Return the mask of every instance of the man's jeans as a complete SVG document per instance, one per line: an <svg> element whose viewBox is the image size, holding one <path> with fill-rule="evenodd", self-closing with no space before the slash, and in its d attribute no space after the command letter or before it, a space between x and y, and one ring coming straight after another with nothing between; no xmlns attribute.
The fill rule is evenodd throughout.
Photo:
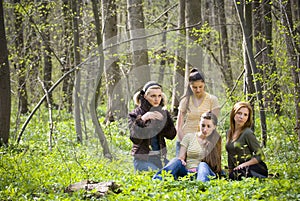
<svg viewBox="0 0 300 201"><path fill-rule="evenodd" d="M179 155L180 148L181 144L179 143L181 143L178 139L176 142L176 157L180 156Z"/></svg>
<svg viewBox="0 0 300 201"><path fill-rule="evenodd" d="M149 156L148 160L142 160L135 158L134 157L133 164L134 162L134 167L135 171L143 171L158 170L162 168L161 156L159 155L155 156Z"/></svg>

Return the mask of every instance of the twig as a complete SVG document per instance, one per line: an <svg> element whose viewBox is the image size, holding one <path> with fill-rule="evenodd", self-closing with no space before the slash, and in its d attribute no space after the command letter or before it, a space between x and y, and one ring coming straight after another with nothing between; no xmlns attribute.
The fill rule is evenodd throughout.
<svg viewBox="0 0 300 201"><path fill-rule="evenodd" d="M41 78L37 77L38 81L40 82L45 93L48 106L49 118L49 130L50 128L48 143L49 141L49 149L52 150L52 142L53 126L52 109L52 105L50 99L49 94L44 84L40 79Z"/></svg>

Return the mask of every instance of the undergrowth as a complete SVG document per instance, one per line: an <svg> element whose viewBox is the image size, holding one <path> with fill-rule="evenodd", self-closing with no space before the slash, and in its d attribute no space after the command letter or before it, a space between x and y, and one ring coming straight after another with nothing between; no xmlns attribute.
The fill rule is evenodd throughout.
<svg viewBox="0 0 300 201"><path fill-rule="evenodd" d="M92 192L80 191L66 194L65 189L71 184L85 180L98 182L113 181L120 185L120 193L110 192L99 199L102 200L209 200L300 200L300 173L299 150L297 138L293 133L286 133L276 119L269 119L268 124L273 126L268 130L268 143L265 149L266 161L270 171L276 177L265 179L248 178L241 181L230 181L225 178L204 183L186 178L176 181L169 175L165 176L163 181L151 179L155 172L134 173L132 159L130 155L131 144L127 127L126 120L113 123L109 126L102 125L109 144L109 148L113 156L113 161L103 157L101 145L92 129L86 129L88 134L82 144L77 143L73 123L69 115L56 114L55 127L53 135L53 145L50 150L48 143L49 133L48 125L40 122L47 117L34 118L23 135L21 143L17 146L13 140L17 137L12 134L10 146L0 148L0 200L100 200L93 196ZM175 154L175 140L167 142L170 160ZM226 153L223 147L223 160L222 165L226 166ZM219 131L223 138L223 146L225 141L224 137L225 131L221 126Z"/></svg>

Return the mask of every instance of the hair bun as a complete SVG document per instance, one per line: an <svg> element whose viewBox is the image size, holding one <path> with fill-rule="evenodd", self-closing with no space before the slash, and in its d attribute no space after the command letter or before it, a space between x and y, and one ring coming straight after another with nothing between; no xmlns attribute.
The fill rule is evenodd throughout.
<svg viewBox="0 0 300 201"><path fill-rule="evenodd" d="M194 68L192 68L190 72L190 73L199 72L198 69Z"/></svg>

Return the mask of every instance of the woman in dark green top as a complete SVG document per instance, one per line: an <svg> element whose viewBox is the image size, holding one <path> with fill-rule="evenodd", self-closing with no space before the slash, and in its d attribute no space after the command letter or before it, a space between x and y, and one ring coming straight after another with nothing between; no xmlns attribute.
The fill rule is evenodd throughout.
<svg viewBox="0 0 300 201"><path fill-rule="evenodd" d="M229 179L239 180L243 177L255 177L264 178L268 176L268 170L266 164L261 160L264 156L263 152L251 128L253 122L252 117L253 113L252 108L250 104L246 102L237 102L231 111L230 118L230 128L227 133L226 149L228 154Z"/></svg>

